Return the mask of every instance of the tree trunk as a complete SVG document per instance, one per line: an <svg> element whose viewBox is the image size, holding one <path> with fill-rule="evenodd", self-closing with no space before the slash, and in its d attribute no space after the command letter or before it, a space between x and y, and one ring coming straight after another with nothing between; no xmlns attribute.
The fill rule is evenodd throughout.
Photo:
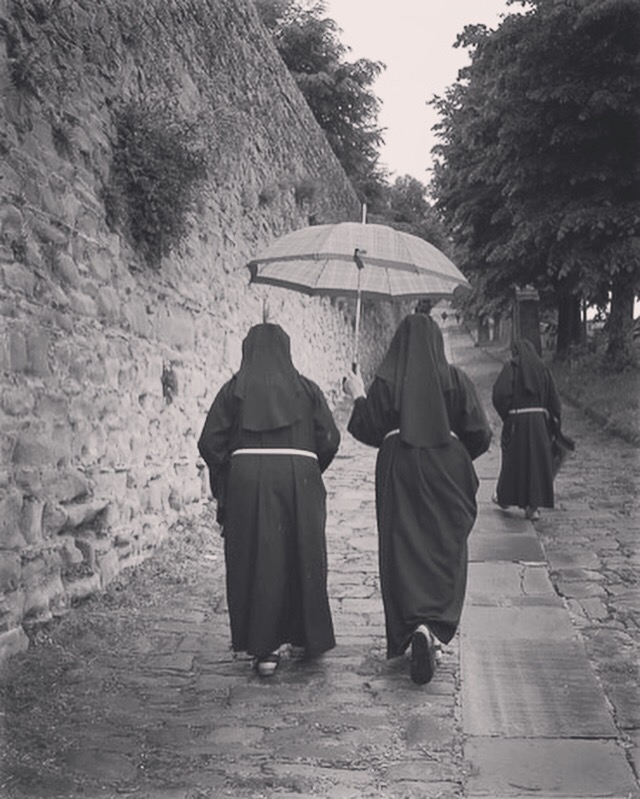
<svg viewBox="0 0 640 799"><path fill-rule="evenodd" d="M635 363L635 357L633 343L633 314L635 293L629 274L617 274L612 281L611 304L608 325L608 344L606 353L608 364L612 371L621 371Z"/></svg>
<svg viewBox="0 0 640 799"><path fill-rule="evenodd" d="M571 327L570 340L571 338L571 345L579 346L584 344L583 329L581 311L581 295L571 295L571 307L570 311Z"/></svg>
<svg viewBox="0 0 640 799"><path fill-rule="evenodd" d="M478 319L478 344L485 343L489 342L490 338L489 325L489 320L487 316L479 316Z"/></svg>
<svg viewBox="0 0 640 799"><path fill-rule="evenodd" d="M558 297L557 308L558 306L558 326L557 335L556 354L561 357L567 354L571 346L582 344L582 330L580 308L580 296L568 293L560 293Z"/></svg>

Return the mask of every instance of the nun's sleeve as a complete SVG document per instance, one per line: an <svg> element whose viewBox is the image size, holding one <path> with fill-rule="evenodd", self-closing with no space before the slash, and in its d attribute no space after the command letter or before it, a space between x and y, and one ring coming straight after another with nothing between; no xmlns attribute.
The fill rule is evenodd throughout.
<svg viewBox="0 0 640 799"><path fill-rule="evenodd" d="M385 436L392 428L391 418L393 414L392 410L390 393L386 383L377 376L369 389L366 397L360 397L355 400L350 420L347 428L349 433L362 443L379 448L382 444Z"/></svg>
<svg viewBox="0 0 640 799"><path fill-rule="evenodd" d="M321 471L324 472L334 458L338 450L340 442L340 434L326 400L320 388L312 383L314 391L314 432L316 453Z"/></svg>
<svg viewBox="0 0 640 799"><path fill-rule="evenodd" d="M476 389L469 377L461 369L454 369L458 385L453 398L453 407L449 411L452 422L452 429L466 448L471 458L475 459L488 450L492 437L492 432L483 407Z"/></svg>
<svg viewBox="0 0 640 799"><path fill-rule="evenodd" d="M230 381L223 386L217 395L208 413L198 444L199 451L209 470L210 485L213 496L217 501L219 511L224 505L227 474L231 456L230 443L235 414L235 400Z"/></svg>

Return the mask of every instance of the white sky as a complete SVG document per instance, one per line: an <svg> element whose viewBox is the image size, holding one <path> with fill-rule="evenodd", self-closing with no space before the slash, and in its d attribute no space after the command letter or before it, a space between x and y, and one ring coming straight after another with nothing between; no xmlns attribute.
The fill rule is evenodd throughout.
<svg viewBox="0 0 640 799"><path fill-rule="evenodd" d="M373 90L383 103L378 122L385 129L385 144L380 150L382 164L395 176L409 174L426 184L430 181L431 148L438 142L430 128L439 120L435 110L426 104L435 94L442 95L447 87L456 81L458 70L468 62L467 50L452 47L458 35L467 24L482 23L493 29L499 25L501 15L523 10L519 4L508 7L505 0L327 0L327 16L335 20L342 31L339 41L352 49L344 58L350 62L362 57L384 62L388 66L373 86Z"/></svg>

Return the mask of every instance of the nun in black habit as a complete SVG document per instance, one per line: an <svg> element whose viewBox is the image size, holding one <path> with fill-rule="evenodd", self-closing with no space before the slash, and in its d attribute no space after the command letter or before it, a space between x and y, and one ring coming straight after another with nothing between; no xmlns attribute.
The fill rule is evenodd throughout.
<svg viewBox="0 0 640 799"><path fill-rule="evenodd" d="M210 409L197 446L208 467L212 492L216 500L224 537L228 603L233 650L253 654L259 675L272 675L278 664L280 646L286 643L304 650L306 657L315 657L335 646L334 632L327 594L326 494L321 474L329 466L338 449L340 436L320 387L296 371L291 360L289 337L279 325L264 323L251 328L243 343L241 369L221 388Z"/></svg>
<svg viewBox="0 0 640 799"><path fill-rule="evenodd" d="M540 516L539 507L554 508L554 473L552 449L552 436L560 434L561 416L561 401L551 372L538 355L532 343L526 339L519 339L512 344L512 357L503 367L493 387L492 396L494 406L503 421L501 440L501 468L494 501L503 507L516 506L524 509L527 518L536 521Z"/></svg>
<svg viewBox="0 0 640 799"><path fill-rule="evenodd" d="M442 335L436 323L427 315L417 314L406 317L399 326L367 395L359 375L348 376L344 389L356 399L347 430L358 440L379 449L376 467L376 499L381 587L386 621L387 657L401 656L411 644L411 677L417 684L429 683L435 671L437 642L448 643L456 632L465 596L467 569L467 538L476 519L478 479L471 461L488 449L492 434L474 386L463 371L447 363Z"/></svg>

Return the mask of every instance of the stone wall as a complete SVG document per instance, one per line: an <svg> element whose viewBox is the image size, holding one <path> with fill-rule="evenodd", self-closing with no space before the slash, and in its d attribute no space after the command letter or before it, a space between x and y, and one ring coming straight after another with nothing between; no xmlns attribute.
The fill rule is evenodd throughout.
<svg viewBox="0 0 640 799"><path fill-rule="evenodd" d="M332 403L339 397L339 381L351 359L352 304L342 301L308 298L285 290L248 287L245 263L258 247L281 233L315 222L359 219L358 200L248 2L237 0L0 0L0 88L3 100L0 128L0 545L0 658L26 646L28 628L68 609L74 602L104 587L118 572L150 555L178 514L196 512L208 490L195 445L207 410L217 390L239 365L241 340L251 325L261 321L265 299L272 315L290 334L296 367L320 384ZM113 165L115 143L114 110L119 103L158 103L169 99L187 119L199 120L213 165L189 220L188 235L152 270L121 230L108 226L104 198ZM385 344L394 311L367 308L362 335L363 365Z"/></svg>

